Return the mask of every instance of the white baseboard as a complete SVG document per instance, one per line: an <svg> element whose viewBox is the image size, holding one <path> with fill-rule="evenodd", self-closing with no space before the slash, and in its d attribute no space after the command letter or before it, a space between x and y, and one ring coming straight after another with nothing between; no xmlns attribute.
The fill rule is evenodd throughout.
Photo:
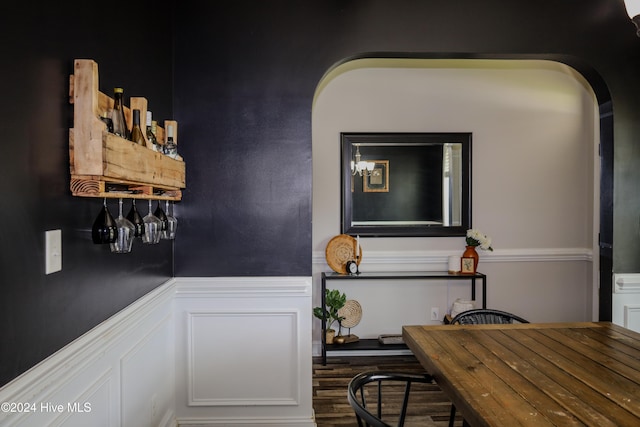
<svg viewBox="0 0 640 427"><path fill-rule="evenodd" d="M317 427L313 418L290 419L292 418L278 418L266 419L262 418L258 420L254 419L242 419L240 416L232 419L208 420L210 419L183 419L179 420L178 427L263 427Z"/></svg>

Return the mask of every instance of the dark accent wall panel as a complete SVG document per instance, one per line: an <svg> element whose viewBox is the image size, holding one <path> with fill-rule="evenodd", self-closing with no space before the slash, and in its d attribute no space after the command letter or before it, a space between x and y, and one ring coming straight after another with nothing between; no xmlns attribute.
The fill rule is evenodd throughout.
<svg viewBox="0 0 640 427"><path fill-rule="evenodd" d="M141 4L128 4L124 15L115 20L104 3L81 6L75 2L31 4L14 2L3 10L0 78L3 82L3 99L0 109L0 130L2 137L0 161L0 192L2 199L0 211L0 324L4 325L0 345L0 386L36 364L173 276L173 243L165 241L156 246L147 246L136 240L132 254L111 254L107 246L92 244L90 230L103 200L72 197L69 190L69 128L73 126L73 107L68 103L69 79L75 58L90 58L99 62L100 90L110 95L115 85L124 86L127 106L129 95L146 96L157 118L172 118L172 102L171 31L166 10L152 10ZM63 268L61 272L45 275L44 247L46 230L61 229L63 238ZM117 199L107 202L112 214L117 215ZM135 38L142 42L135 51L133 44ZM125 210L131 206L127 200ZM146 213L145 205L139 207Z"/></svg>
<svg viewBox="0 0 640 427"><path fill-rule="evenodd" d="M621 3L603 0L569 1L545 0L533 2L464 0L453 2L415 0L383 1L235 1L217 2L182 2L176 18L175 113L184 126L182 153L191 165L187 173L189 187L182 207L187 223L182 224L176 252L176 276L272 275L311 275L311 124L310 119L315 90L323 75L336 64L358 57L500 58L547 59L568 63L584 75L602 103L610 100L610 90L614 93L616 112L627 118L628 131L615 144L634 146L631 134L640 131L629 119L637 116L640 85L638 81L640 43ZM640 268L640 239L616 235L622 247L634 247L627 264ZM624 158L622 167L633 181L640 179L640 169L633 170ZM638 207L640 195L629 195ZM635 150L628 158L639 158Z"/></svg>

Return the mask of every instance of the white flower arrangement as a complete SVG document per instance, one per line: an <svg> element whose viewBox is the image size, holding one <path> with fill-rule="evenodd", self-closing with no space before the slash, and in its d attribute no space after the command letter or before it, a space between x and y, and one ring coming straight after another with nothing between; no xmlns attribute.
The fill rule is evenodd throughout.
<svg viewBox="0 0 640 427"><path fill-rule="evenodd" d="M467 246L481 247L479 249L493 251L493 249L491 246L492 241L490 237L487 236L478 230L476 229L468 229L466 235L466 242Z"/></svg>

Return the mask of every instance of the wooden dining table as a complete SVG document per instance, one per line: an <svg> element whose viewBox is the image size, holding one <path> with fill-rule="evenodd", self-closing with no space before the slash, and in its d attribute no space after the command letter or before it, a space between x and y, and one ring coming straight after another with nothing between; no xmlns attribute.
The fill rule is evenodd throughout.
<svg viewBox="0 0 640 427"><path fill-rule="evenodd" d="M469 325L403 326L403 339L423 366L434 378L470 426L514 427L519 426L598 426L640 426L640 334L608 322L581 322L577 323L541 323L494 325Z"/></svg>

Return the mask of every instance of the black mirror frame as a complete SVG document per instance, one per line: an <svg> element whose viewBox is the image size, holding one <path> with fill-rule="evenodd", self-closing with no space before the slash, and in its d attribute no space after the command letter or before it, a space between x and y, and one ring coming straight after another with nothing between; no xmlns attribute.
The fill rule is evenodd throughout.
<svg viewBox="0 0 640 427"><path fill-rule="evenodd" d="M343 133L341 135L341 234L356 235L367 237L440 237L465 236L468 229L472 228L471 201L471 180L472 176L471 147L472 134L456 132L452 133ZM354 144L388 144L396 142L405 144L416 143L462 143L462 224L458 226L424 225L364 225L352 226L352 222L351 165Z"/></svg>

